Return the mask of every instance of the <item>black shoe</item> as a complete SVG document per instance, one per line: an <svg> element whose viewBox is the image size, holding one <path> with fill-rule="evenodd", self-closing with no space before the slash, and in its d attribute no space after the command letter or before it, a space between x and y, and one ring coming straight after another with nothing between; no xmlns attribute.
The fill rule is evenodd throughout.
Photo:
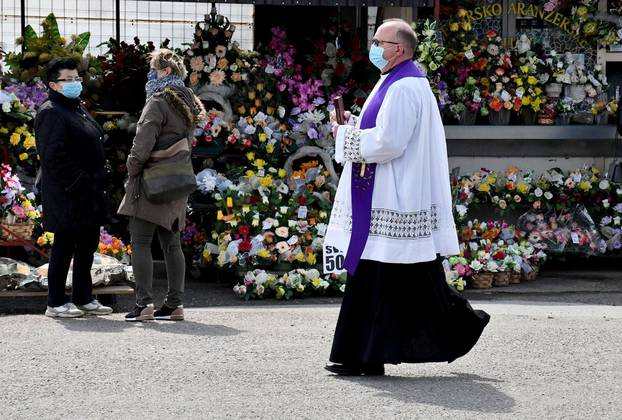
<svg viewBox="0 0 622 420"><path fill-rule="evenodd" d="M132 322L137 322L149 320L154 320L154 312L153 305L144 306L140 306L136 305L134 309L125 316L125 321Z"/></svg>
<svg viewBox="0 0 622 420"><path fill-rule="evenodd" d="M370 376L379 376L384 375L385 372L383 364L375 365L356 366L352 366L341 364L326 364L325 369L340 376L359 376L363 375Z"/></svg>
<svg viewBox="0 0 622 420"><path fill-rule="evenodd" d="M162 320L183 321L184 319L184 311L182 305L172 308L165 304L159 309L154 312L154 318L157 320Z"/></svg>

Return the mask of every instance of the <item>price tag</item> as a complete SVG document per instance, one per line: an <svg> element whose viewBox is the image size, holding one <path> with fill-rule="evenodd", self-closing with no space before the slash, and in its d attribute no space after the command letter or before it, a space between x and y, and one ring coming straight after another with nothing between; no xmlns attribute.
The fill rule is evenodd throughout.
<svg viewBox="0 0 622 420"><path fill-rule="evenodd" d="M266 220L266 221L263 222L263 230L269 230L271 229L273 225L271 221Z"/></svg>
<svg viewBox="0 0 622 420"><path fill-rule="evenodd" d="M505 90L503 90L501 94L501 97L504 102L507 102L511 100L511 95Z"/></svg>
<svg viewBox="0 0 622 420"><path fill-rule="evenodd" d="M451 271L451 266L448 260L446 259L445 258L442 262L442 266L443 266L445 272L447 272Z"/></svg>
<svg viewBox="0 0 622 420"><path fill-rule="evenodd" d="M324 274L337 273L341 273L345 271L343 264L345 259L345 255L343 252L332 246L324 245L323 250L323 268Z"/></svg>
<svg viewBox="0 0 622 420"><path fill-rule="evenodd" d="M581 175L579 174L575 174L573 178L573 179L575 183L579 183L581 180Z"/></svg>
<svg viewBox="0 0 622 420"><path fill-rule="evenodd" d="M295 245L298 241L298 237L295 235L294 235L286 242L291 246Z"/></svg>
<svg viewBox="0 0 622 420"><path fill-rule="evenodd" d="M263 169L259 169L258 172L258 176L263 177L265 176L265 170L262 168Z"/></svg>
<svg viewBox="0 0 622 420"><path fill-rule="evenodd" d="M298 209L298 218L301 219L306 219L307 215L307 207L305 206L300 206Z"/></svg>
<svg viewBox="0 0 622 420"><path fill-rule="evenodd" d="M571 232L571 237L572 241L574 244L578 244L580 243L578 234L575 232Z"/></svg>
<svg viewBox="0 0 622 420"><path fill-rule="evenodd" d="M469 50L465 52L465 56L470 60L471 60L475 57L473 51L471 50Z"/></svg>

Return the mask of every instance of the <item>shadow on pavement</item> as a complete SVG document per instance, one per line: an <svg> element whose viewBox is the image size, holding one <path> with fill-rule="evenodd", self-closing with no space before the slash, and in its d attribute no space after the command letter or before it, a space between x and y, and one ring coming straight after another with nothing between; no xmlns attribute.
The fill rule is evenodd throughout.
<svg viewBox="0 0 622 420"><path fill-rule="evenodd" d="M160 333L185 334L195 336L233 336L241 333L244 331L221 325L211 325L187 320L179 322L165 321L127 322L123 320L113 319L102 317L84 317L86 318L62 319L55 320L68 330L72 331L102 333L110 333L128 331L135 328Z"/></svg>
<svg viewBox="0 0 622 420"><path fill-rule="evenodd" d="M405 403L416 403L439 406L449 409L470 411L486 413L508 413L515 404L515 400L496 388L493 383L504 382L493 378L486 378L475 374L453 373L449 376L416 377L394 376L389 375L378 377L337 377L338 379L350 381L379 391L378 396L391 398Z"/></svg>

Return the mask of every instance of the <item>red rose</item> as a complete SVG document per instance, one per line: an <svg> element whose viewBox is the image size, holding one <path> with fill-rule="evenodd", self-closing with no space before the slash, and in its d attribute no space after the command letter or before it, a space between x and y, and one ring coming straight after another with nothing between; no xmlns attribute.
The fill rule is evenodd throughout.
<svg viewBox="0 0 622 420"><path fill-rule="evenodd" d="M239 231L241 235L245 237L249 235L250 231L250 226L248 225L243 225L239 227Z"/></svg>
<svg viewBox="0 0 622 420"><path fill-rule="evenodd" d="M252 246L250 240L246 239L240 243L239 246L239 251L242 252L249 252L252 248Z"/></svg>
<svg viewBox="0 0 622 420"><path fill-rule="evenodd" d="M306 201L304 196L300 196L298 200L299 204L301 205L305 205Z"/></svg>

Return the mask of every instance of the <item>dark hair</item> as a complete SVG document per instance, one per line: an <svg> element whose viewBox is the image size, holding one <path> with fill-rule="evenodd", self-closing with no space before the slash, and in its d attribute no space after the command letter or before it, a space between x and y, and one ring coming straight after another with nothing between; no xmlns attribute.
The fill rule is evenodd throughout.
<svg viewBox="0 0 622 420"><path fill-rule="evenodd" d="M78 70L78 63L76 60L69 58L55 58L49 62L46 68L45 76L48 83L57 80L59 76L61 71L65 69L70 70Z"/></svg>

